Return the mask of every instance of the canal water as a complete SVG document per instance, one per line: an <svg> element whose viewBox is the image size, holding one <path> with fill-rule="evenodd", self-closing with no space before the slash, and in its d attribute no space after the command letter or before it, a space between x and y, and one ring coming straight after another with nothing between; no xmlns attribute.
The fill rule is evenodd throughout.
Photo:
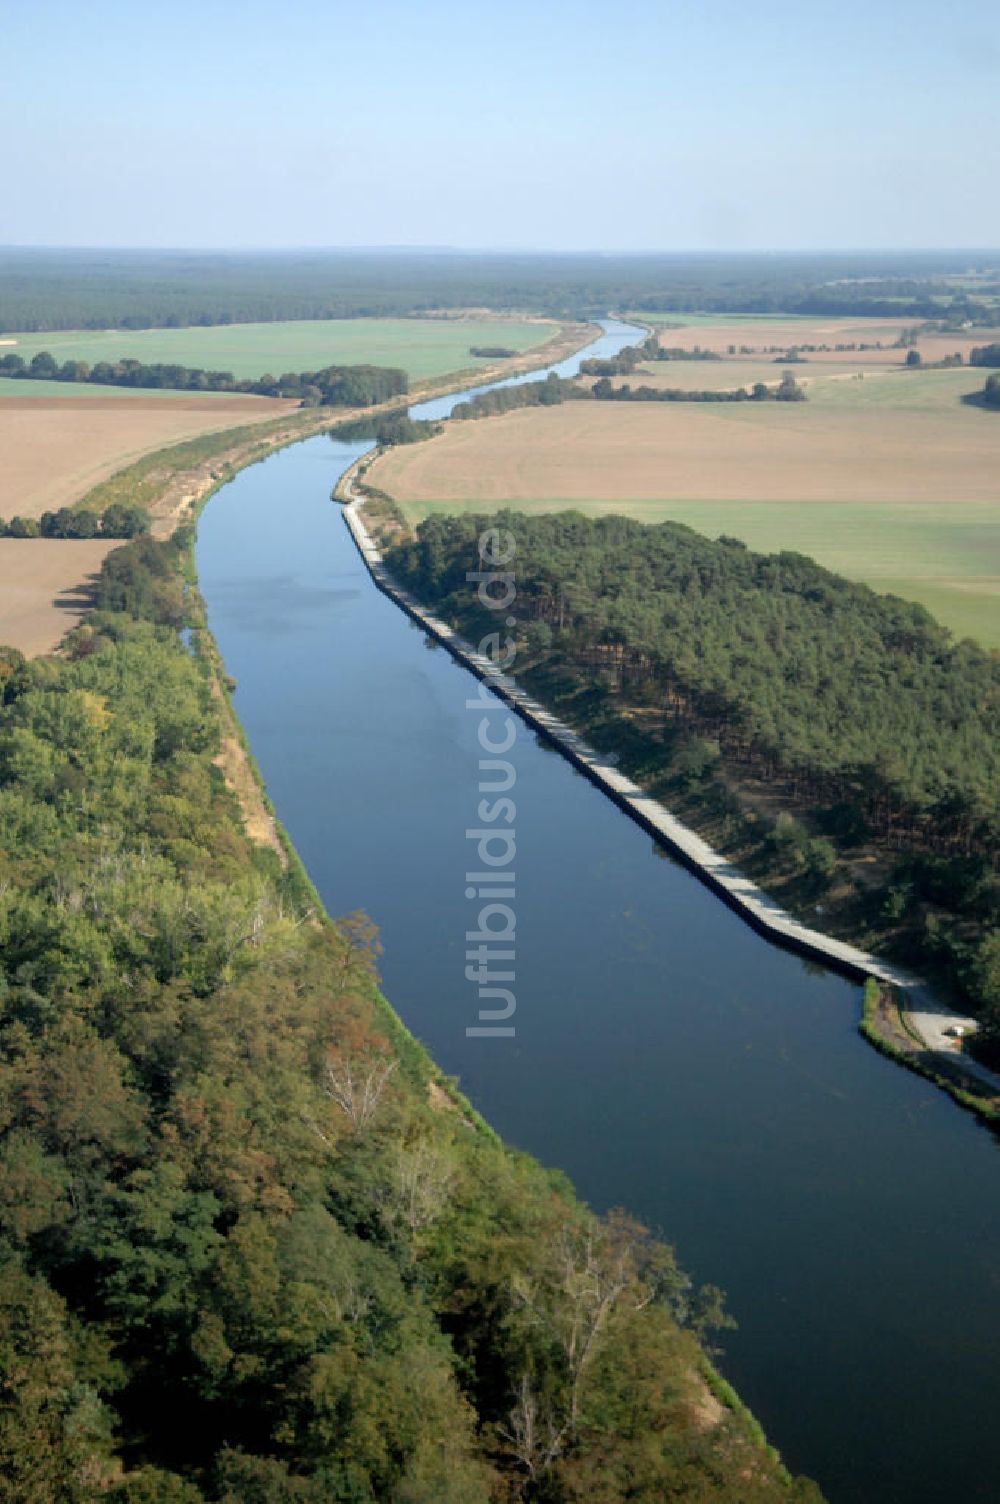
<svg viewBox="0 0 1000 1504"><path fill-rule="evenodd" d="M816 1476L834 1504L993 1504L1000 1474L997 1361L1000 1350L1000 1156L992 1137L937 1090L874 1053L857 1035L858 988L765 942L520 722L514 747L517 857L516 1034L512 1039L467 1037L477 1018L476 987L464 979L466 939L479 907L466 898L466 872L478 863L466 830L480 826L476 681L373 587L329 493L338 475L365 447L319 436L246 469L214 497L200 521L196 560L211 627L238 686L234 701L277 810L331 914L364 907L381 927L383 988L406 1023L508 1141L565 1170L596 1209L621 1204L666 1236L695 1281L721 1284L740 1329L725 1334L722 1367L793 1469ZM596 355L630 342L637 332L609 322ZM459 396L415 407L414 416L441 416Z"/></svg>

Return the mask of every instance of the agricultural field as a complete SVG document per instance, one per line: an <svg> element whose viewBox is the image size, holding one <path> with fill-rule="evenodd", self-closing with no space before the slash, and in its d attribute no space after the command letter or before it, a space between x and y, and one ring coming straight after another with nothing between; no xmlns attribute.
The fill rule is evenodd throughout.
<svg viewBox="0 0 1000 1504"><path fill-rule="evenodd" d="M0 643L16 647L29 656L52 652L66 632L75 626L90 605L89 585L108 551L120 545L120 540L0 539Z"/></svg>
<svg viewBox="0 0 1000 1504"><path fill-rule="evenodd" d="M465 510L510 505L530 512L573 507L594 516L614 510L646 521L679 520L713 537L726 532L763 551L797 550L873 587L920 601L955 632L1000 647L1000 417L959 400L982 385L981 370L912 371L899 368L900 351L892 351L893 365L865 371L863 380L835 361L794 367L811 400L796 404L660 404L574 403L449 424L440 438L387 453L369 472L370 481L396 498L412 523L434 510ZM759 378L760 361L661 362L632 374L630 382L690 387L737 386ZM705 329L732 329L732 323L699 326L703 346ZM781 369L770 364L768 380L776 380Z"/></svg>
<svg viewBox="0 0 1000 1504"><path fill-rule="evenodd" d="M404 368L412 378L431 377L490 364L469 354L470 346L503 346L523 353L557 335L559 325L546 320L473 317L444 317L431 319L340 319L143 330L68 330L37 334L7 334L0 341L0 354L16 353L26 360L46 349L60 362L69 359L97 362L133 358L145 363L171 363L196 368L228 371L241 379L323 368L330 365L366 363Z"/></svg>
<svg viewBox="0 0 1000 1504"><path fill-rule="evenodd" d="M806 363L864 368L897 367L905 360L907 351L896 344L904 332L918 328L918 319L813 318L790 315L715 315L640 313L633 316L655 329L663 344L690 350L698 346L739 362L773 358L773 347L787 348L793 345L881 344L883 348L860 351L823 351L804 356ZM924 361L933 362L958 352L967 360L970 349L1000 339L1000 331L980 328L947 333L920 333L915 345ZM750 347L752 354L740 354L742 346ZM729 355L730 347L735 346L735 354Z"/></svg>
<svg viewBox="0 0 1000 1504"><path fill-rule="evenodd" d="M148 394L127 397L6 398L0 401L0 450L4 457L3 483L0 492L0 515L7 519L14 515L29 517L78 501L91 487L143 455L190 437L274 418L295 410L296 403L244 396L155 396Z"/></svg>

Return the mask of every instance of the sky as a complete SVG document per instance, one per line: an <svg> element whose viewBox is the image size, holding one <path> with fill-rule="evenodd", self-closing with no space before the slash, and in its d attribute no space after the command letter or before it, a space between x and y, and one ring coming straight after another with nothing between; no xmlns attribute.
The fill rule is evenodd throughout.
<svg viewBox="0 0 1000 1504"><path fill-rule="evenodd" d="M316 0L0 0L0 244L173 247L447 246L476 248L630 250L998 247L1000 243L1000 10L993 0L627 0L369 0L368 5Z"/></svg>

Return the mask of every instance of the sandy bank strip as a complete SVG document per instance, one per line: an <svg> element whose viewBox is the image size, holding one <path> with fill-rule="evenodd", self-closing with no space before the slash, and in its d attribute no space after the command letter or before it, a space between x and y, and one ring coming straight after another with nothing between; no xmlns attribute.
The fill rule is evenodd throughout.
<svg viewBox="0 0 1000 1504"><path fill-rule="evenodd" d="M956 1052L942 1044L943 1027L968 1026L971 1020L936 1005L921 979L850 944L811 929L793 917L728 860L677 819L652 796L624 774L475 649L441 619L429 611L392 579L362 518L362 501L354 491L355 465L342 478L337 490L347 499L342 514L375 584L603 791L640 825L678 857L764 937L861 982L870 976L900 990L908 1017L915 1019L931 1014L936 1022L926 1046L956 1059ZM978 1066L975 1073L995 1090L1000 1090L1000 1078Z"/></svg>

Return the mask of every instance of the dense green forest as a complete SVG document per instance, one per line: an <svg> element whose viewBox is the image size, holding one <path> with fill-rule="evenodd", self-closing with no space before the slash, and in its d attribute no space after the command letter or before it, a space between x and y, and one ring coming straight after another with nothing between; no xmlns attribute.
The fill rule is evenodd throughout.
<svg viewBox="0 0 1000 1504"><path fill-rule="evenodd" d="M533 310L556 316L587 317L618 309L896 316L990 323L1000 294L1000 253L980 252L696 253L616 255L479 253L442 251L188 252L47 249L0 247L0 330L42 331L62 328L167 327L292 319L406 315L457 307ZM949 279L979 270L974 292Z"/></svg>
<svg viewBox="0 0 1000 1504"><path fill-rule="evenodd" d="M616 387L608 376L602 376L590 386L551 372L541 380L494 387L454 406L450 416L459 420L478 419L526 407L560 405L564 402L580 400L652 402L687 402L806 401L806 394L790 372L785 372L780 382L772 386L762 382L754 383L750 392L744 387L725 389L658 388L646 385L632 386L626 382ZM605 364L597 361L584 363L591 365Z"/></svg>
<svg viewBox="0 0 1000 1504"><path fill-rule="evenodd" d="M508 511L497 518L432 516L387 556L391 571L475 639L495 628L465 580L478 538L486 526L499 526L515 537L519 676L605 747L623 754L636 776L695 821L707 815L711 835L800 910L813 916L818 899L843 932L882 945L946 979L980 1010L993 1046L1000 1049L1000 879L1000 661L970 641L956 642L923 608L839 578L800 554L758 555L734 539L709 540L679 524L646 525L616 516L592 521L572 512L534 518Z"/></svg>
<svg viewBox="0 0 1000 1504"><path fill-rule="evenodd" d="M693 1291L666 1248L621 1212L598 1219L576 1201L564 1178L503 1147L403 1029L376 990L374 929L361 915L329 924L294 856L250 845L215 762L224 711L211 642L199 631L199 602L183 576L188 538L162 545L145 536L108 555L97 588L97 610L68 637L62 656L27 663L11 648L0 652L0 1462L4 1497L22 1504L198 1504L198 1500L429 1504L595 1504L819 1499L811 1483L791 1483L705 1357L697 1339L720 1320L718 1291ZM200 652L188 652L177 632L192 620Z"/></svg>
<svg viewBox="0 0 1000 1504"><path fill-rule="evenodd" d="M408 377L403 369L368 365L330 366L314 372L287 372L278 377L267 374L260 378L237 380L231 372L207 370L162 363L146 364L130 358L90 365L82 360L67 360L60 365L48 351L40 351L27 363L14 352L0 357L0 377L119 386L137 389L172 389L196 392L228 392L297 399L305 406L371 406L408 392Z"/></svg>

